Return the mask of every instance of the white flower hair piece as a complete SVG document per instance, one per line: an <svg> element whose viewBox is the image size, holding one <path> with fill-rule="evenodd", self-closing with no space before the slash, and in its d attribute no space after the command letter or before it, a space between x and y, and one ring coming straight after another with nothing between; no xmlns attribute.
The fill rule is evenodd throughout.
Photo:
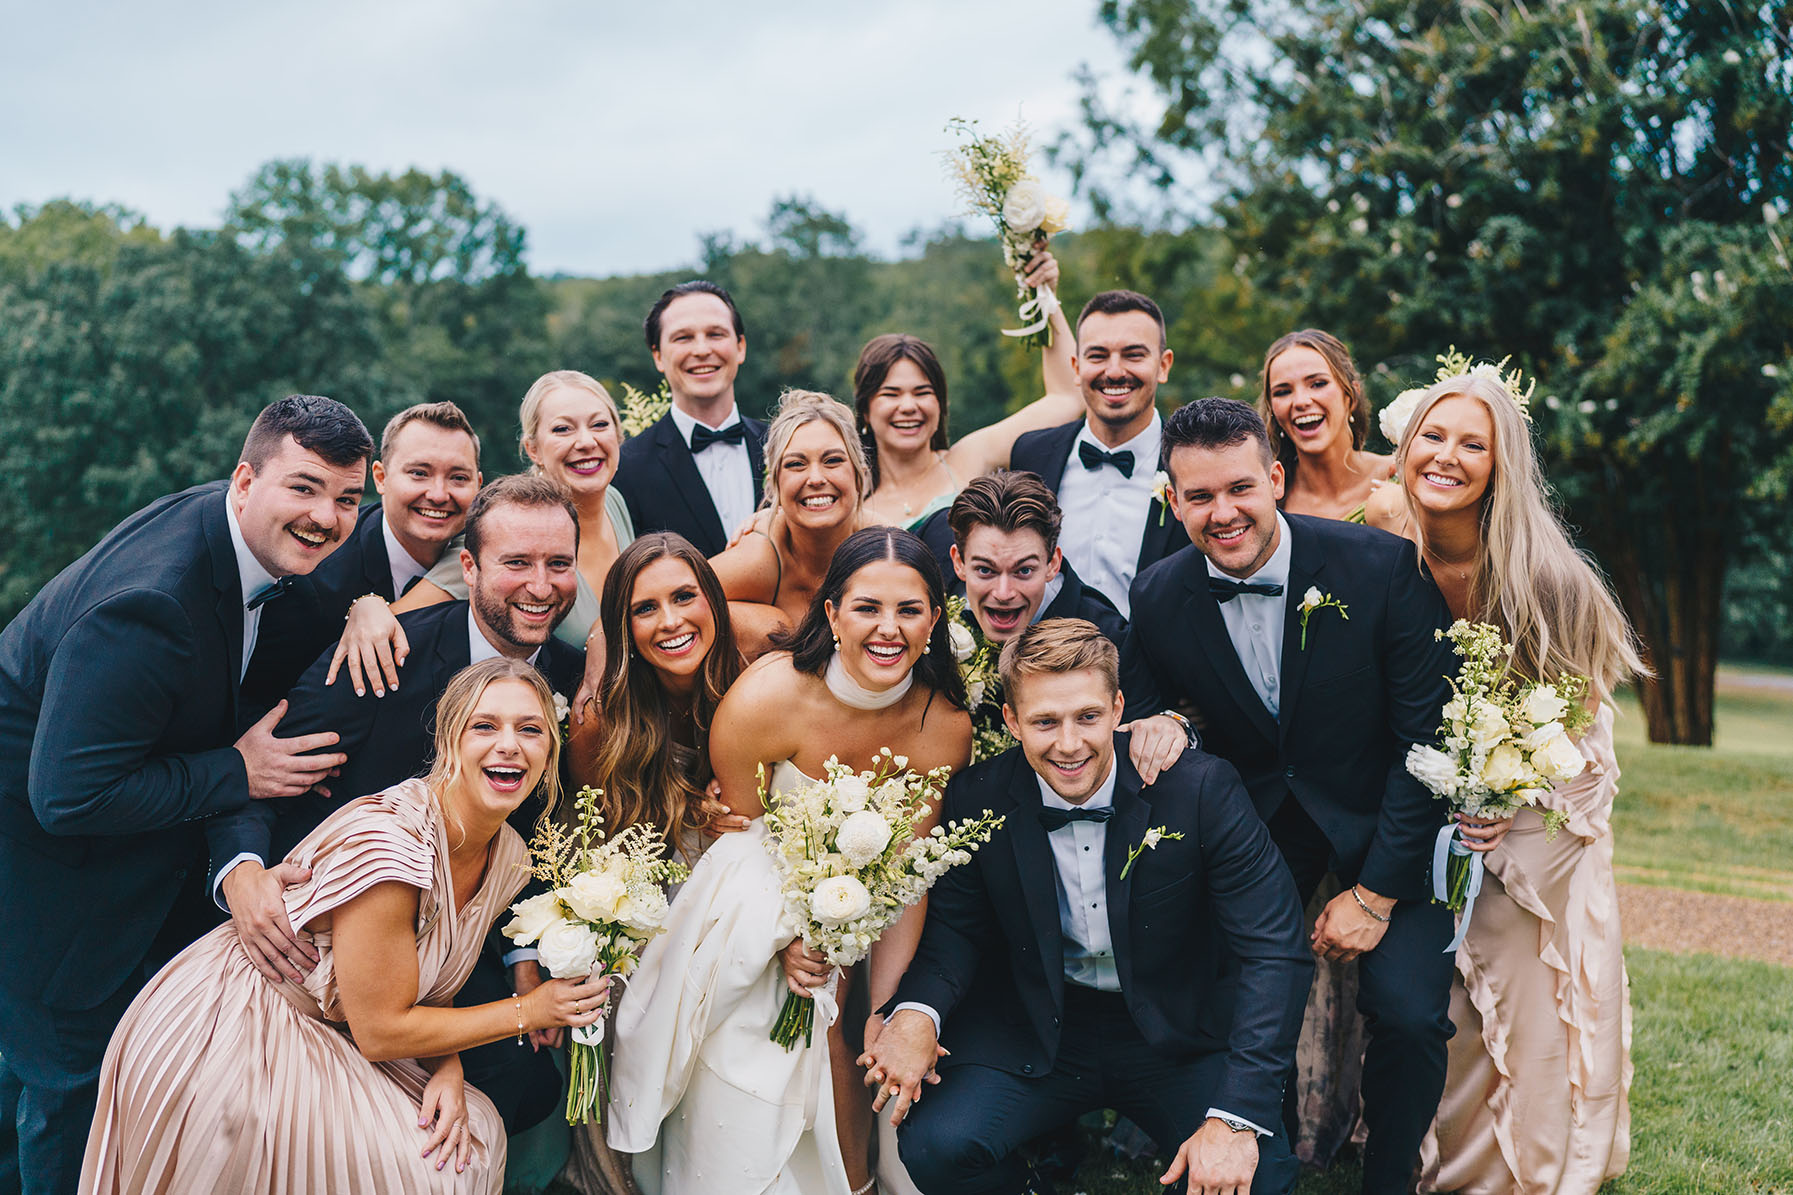
<svg viewBox="0 0 1793 1195"><path fill-rule="evenodd" d="M1403 390L1378 414L1378 427L1391 445L1398 446L1421 399L1433 384L1458 376L1469 376L1493 380L1510 396L1523 418L1531 422L1530 402L1536 388L1536 379L1526 380L1521 369L1506 369L1511 356L1503 357L1499 362L1475 361L1452 345L1446 352L1433 358L1440 364L1431 384Z"/></svg>

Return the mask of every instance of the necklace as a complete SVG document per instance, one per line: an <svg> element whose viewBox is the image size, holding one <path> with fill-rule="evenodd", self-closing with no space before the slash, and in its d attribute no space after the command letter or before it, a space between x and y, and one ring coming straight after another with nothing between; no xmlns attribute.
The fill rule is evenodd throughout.
<svg viewBox="0 0 1793 1195"><path fill-rule="evenodd" d="M844 705L852 709L869 711L887 708L895 704L904 697L914 682L914 674L912 669L898 682L884 690L872 690L858 684L848 673L838 650L830 658L824 671L824 681L831 694Z"/></svg>

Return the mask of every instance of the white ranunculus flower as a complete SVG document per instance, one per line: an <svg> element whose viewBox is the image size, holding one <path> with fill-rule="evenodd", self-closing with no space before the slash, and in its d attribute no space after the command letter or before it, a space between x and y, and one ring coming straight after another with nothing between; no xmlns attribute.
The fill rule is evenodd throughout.
<svg viewBox="0 0 1793 1195"><path fill-rule="evenodd" d="M1522 706L1522 713L1528 721L1538 726L1559 721L1569 709L1568 704L1552 686L1540 684L1529 689Z"/></svg>
<svg viewBox="0 0 1793 1195"><path fill-rule="evenodd" d="M1028 233L1040 228L1046 217L1047 195L1039 182L1031 177L1024 177L1010 189L1004 201L1002 212L1004 222L1010 230L1016 233Z"/></svg>
<svg viewBox="0 0 1793 1195"><path fill-rule="evenodd" d="M552 892L546 892L519 902L512 907L513 918L501 929L504 935L520 945L526 945L535 941L544 931L561 918L558 896Z"/></svg>
<svg viewBox="0 0 1793 1195"><path fill-rule="evenodd" d="M1414 388L1402 391L1378 415L1379 428L1390 444L1398 446L1406 427L1425 392L1425 388Z"/></svg>
<svg viewBox="0 0 1793 1195"><path fill-rule="evenodd" d="M825 926L840 926L864 915L871 908L871 895L862 882L852 876L836 876L822 880L811 894L810 913Z"/></svg>
<svg viewBox="0 0 1793 1195"><path fill-rule="evenodd" d="M978 709L983 705L986 694L986 686L984 680L972 681L967 686L967 696L968 708L974 711Z"/></svg>
<svg viewBox="0 0 1793 1195"><path fill-rule="evenodd" d="M1587 762L1576 743L1565 734L1559 733L1532 756L1533 766L1545 777L1555 783L1563 783L1573 779L1583 772Z"/></svg>
<svg viewBox="0 0 1793 1195"><path fill-rule="evenodd" d="M956 662L962 663L969 659L976 649L975 640L969 630L957 621L951 621L948 627L948 637L952 656Z"/></svg>
<svg viewBox="0 0 1793 1195"><path fill-rule="evenodd" d="M1070 207L1068 200L1055 195L1050 195L1045 198L1044 216L1039 229L1049 234L1056 234L1064 231L1069 227Z"/></svg>
<svg viewBox="0 0 1793 1195"><path fill-rule="evenodd" d="M1507 737L1511 732L1511 728L1498 706L1491 702L1485 701L1477 704L1473 720L1469 726L1470 738L1479 746L1492 746Z"/></svg>
<svg viewBox="0 0 1793 1195"><path fill-rule="evenodd" d="M853 868L862 867L879 857L890 842L892 832L889 825L881 815L869 810L862 810L849 815L836 831L836 847Z"/></svg>
<svg viewBox="0 0 1793 1195"><path fill-rule="evenodd" d="M842 812L851 813L863 810L872 793L869 785L861 776L851 774L840 777L832 783L834 793L833 806Z"/></svg>
<svg viewBox="0 0 1793 1195"><path fill-rule="evenodd" d="M552 977L578 979L589 975L596 964L599 945L598 935L585 924L559 920L544 932L538 945L539 960Z"/></svg>
<svg viewBox="0 0 1793 1195"><path fill-rule="evenodd" d="M582 872L575 876L569 885L559 889L559 896L576 915L589 921L599 922L615 920L619 907L627 896L627 886L622 877L607 870L599 872Z"/></svg>
<svg viewBox="0 0 1793 1195"><path fill-rule="evenodd" d="M661 928L670 909L663 891L656 885L645 883L632 892L619 918L627 928L638 931L653 931Z"/></svg>
<svg viewBox="0 0 1793 1195"><path fill-rule="evenodd" d="M1503 792L1510 788L1525 775L1525 758L1522 752L1512 746L1503 744L1490 752L1481 774L1482 781L1492 792Z"/></svg>
<svg viewBox="0 0 1793 1195"><path fill-rule="evenodd" d="M1406 762L1406 769L1429 790L1438 796L1449 796L1455 793L1460 783L1456 762L1452 757L1433 747L1417 744L1410 747Z"/></svg>

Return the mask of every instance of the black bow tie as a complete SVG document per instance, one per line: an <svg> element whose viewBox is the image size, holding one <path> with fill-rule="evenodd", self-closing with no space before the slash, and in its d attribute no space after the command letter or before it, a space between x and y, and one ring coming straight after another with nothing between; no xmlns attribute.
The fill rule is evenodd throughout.
<svg viewBox="0 0 1793 1195"><path fill-rule="evenodd" d="M1225 603L1242 594L1272 597L1282 596L1284 590L1281 584L1240 582L1210 575L1208 581L1209 591L1218 603Z"/></svg>
<svg viewBox="0 0 1793 1195"><path fill-rule="evenodd" d="M245 610L254 611L263 605L288 593L297 580L296 576L289 575L274 580L261 588L245 602Z"/></svg>
<svg viewBox="0 0 1793 1195"><path fill-rule="evenodd" d="M1104 823L1111 819L1114 811L1112 806L1089 809L1076 808L1068 810L1051 807L1042 806L1039 811L1040 820L1048 832L1054 831L1076 821L1089 821L1099 823Z"/></svg>
<svg viewBox="0 0 1793 1195"><path fill-rule="evenodd" d="M738 445L744 443L745 427L739 420L721 429L712 429L700 423L694 425L691 436L690 447L693 454L699 453L715 444L733 444Z"/></svg>
<svg viewBox="0 0 1793 1195"><path fill-rule="evenodd" d="M1127 450L1111 452L1104 451L1088 441L1078 441L1078 457L1086 469L1094 470L1106 465L1111 465L1127 478L1132 478L1135 462L1134 452Z"/></svg>

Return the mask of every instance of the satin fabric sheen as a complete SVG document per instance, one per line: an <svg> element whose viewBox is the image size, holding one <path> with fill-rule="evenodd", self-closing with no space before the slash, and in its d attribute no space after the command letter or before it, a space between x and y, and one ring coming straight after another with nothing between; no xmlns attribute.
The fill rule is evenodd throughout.
<svg viewBox="0 0 1793 1195"><path fill-rule="evenodd" d="M321 961L301 984L274 985L254 970L228 923L183 950L134 1000L107 1049L80 1189L87 1193L265 1192L502 1193L506 1137L494 1106L472 1086L465 1089L474 1153L465 1173L419 1156L427 1136L417 1124L427 1074L415 1060L369 1062L355 1048L342 1012L328 931L313 935ZM417 942L419 1003L446 1008L474 965L489 927L521 889L528 875L527 849L508 825L499 830L480 889L456 912L443 821L421 780L411 780L342 807L302 841L287 858L314 870L308 883L288 889L285 898L291 924L301 927L385 881L421 888Z"/></svg>

